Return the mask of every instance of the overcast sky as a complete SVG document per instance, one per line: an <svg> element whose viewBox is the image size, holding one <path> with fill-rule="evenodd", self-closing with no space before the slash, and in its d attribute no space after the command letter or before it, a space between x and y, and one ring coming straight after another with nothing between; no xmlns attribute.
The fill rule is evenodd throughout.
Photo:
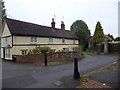
<svg viewBox="0 0 120 90"><path fill-rule="evenodd" d="M54 16L55 13L56 21L56 28L60 28L61 20L64 20L65 26L66 29L69 30L72 23L76 21L77 20L83 20L88 26L91 31L92 36L93 35L97 21L100 21L105 33L106 34L110 33L111 34L115 37L119 36L118 35L118 1L120 0L4 0L5 2L5 6L7 14L7 16L11 18L34 23L47 26L51 26L51 20Z"/></svg>

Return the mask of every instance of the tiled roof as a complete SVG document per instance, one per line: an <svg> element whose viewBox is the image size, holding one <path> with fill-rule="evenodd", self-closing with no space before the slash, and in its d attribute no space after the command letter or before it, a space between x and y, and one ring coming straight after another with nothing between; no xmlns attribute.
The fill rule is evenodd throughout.
<svg viewBox="0 0 120 90"><path fill-rule="evenodd" d="M63 30L55 28L54 30L52 27L51 27L40 25L30 23L22 21L12 19L8 18L6 18L6 22L10 31L10 32L12 35L16 35L31 36L46 37L54 37L58 38L56 37L61 38L65 38L78 39L76 35L72 32L68 30Z"/></svg>

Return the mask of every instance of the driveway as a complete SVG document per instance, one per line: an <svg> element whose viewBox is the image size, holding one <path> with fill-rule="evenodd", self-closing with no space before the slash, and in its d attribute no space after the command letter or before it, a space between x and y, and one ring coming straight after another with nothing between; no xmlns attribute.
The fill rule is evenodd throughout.
<svg viewBox="0 0 120 90"><path fill-rule="evenodd" d="M65 87L69 88L73 88L79 85L80 83L80 81L78 80L74 80L73 77L73 70L74 68L73 63L68 63L60 65L53 66L47 67L42 67L38 65L30 64L21 64L13 62L3 60L2 65L2 76L3 74L2 80L3 84L2 85L3 88L65 88ZM102 67L111 63L117 60L118 58L118 56L107 55L103 56L94 56L86 55L86 57L82 60L78 62L79 68L78 68L81 75L83 75L89 72Z"/></svg>

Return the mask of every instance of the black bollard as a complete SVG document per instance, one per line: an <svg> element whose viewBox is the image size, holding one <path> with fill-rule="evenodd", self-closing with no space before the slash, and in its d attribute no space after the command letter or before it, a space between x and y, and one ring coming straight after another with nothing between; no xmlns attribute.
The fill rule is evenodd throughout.
<svg viewBox="0 0 120 90"><path fill-rule="evenodd" d="M80 77L80 73L78 71L78 62L76 57L74 60L74 79L79 79Z"/></svg>
<svg viewBox="0 0 120 90"><path fill-rule="evenodd" d="M45 66L47 66L47 53L45 53Z"/></svg>

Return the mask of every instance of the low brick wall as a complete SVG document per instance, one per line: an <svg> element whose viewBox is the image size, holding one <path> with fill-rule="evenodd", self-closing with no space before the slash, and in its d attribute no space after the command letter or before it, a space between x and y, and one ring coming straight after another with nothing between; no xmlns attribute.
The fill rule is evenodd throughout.
<svg viewBox="0 0 120 90"><path fill-rule="evenodd" d="M58 52L60 53L56 52L58 53L47 53L47 59L48 63L50 61L60 61L69 60L73 60L75 56L79 59L80 59L81 53L77 52L69 52L63 53L65 52ZM16 56L16 62L21 63L30 63L43 62L45 59L45 54L41 54L37 55L28 55L20 56Z"/></svg>

